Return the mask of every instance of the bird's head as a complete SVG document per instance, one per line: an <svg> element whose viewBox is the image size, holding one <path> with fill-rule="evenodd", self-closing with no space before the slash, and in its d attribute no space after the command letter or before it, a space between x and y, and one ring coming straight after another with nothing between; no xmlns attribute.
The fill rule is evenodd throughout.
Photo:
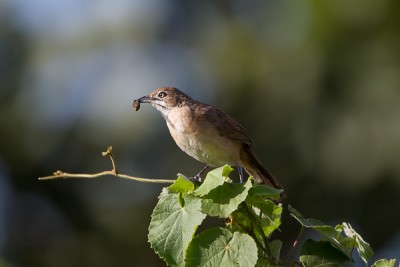
<svg viewBox="0 0 400 267"><path fill-rule="evenodd" d="M148 95L142 97L137 100L140 103L149 103L158 110L165 116L172 108L179 107L186 104L188 100L192 100L191 98L176 88L172 87L161 87L152 92Z"/></svg>

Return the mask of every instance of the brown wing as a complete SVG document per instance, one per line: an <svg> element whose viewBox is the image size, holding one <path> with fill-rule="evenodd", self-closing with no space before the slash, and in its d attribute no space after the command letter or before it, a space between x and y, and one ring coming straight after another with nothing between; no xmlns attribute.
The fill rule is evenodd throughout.
<svg viewBox="0 0 400 267"><path fill-rule="evenodd" d="M246 130L237 122L228 115L221 110L215 107L201 103L197 108L202 117L206 120L217 126L218 129L221 135L226 137L239 143L243 143L248 145L253 146L253 142L249 136Z"/></svg>

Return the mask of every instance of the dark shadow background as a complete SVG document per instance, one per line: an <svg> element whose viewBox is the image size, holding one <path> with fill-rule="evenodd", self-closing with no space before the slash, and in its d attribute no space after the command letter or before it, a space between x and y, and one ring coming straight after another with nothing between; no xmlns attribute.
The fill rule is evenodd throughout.
<svg viewBox="0 0 400 267"><path fill-rule="evenodd" d="M174 144L160 115L147 105L135 114L130 106L133 100L161 86L176 86L198 100L218 106L234 117L247 129L254 140L259 157L286 187L289 202L307 217L314 217L332 225L347 221L372 245L377 257L400 258L400 31L399 0L316 1L172 1L140 0L136 1L24 0L4 0L0 5L0 266L164 266L147 243L147 229L152 211L162 187L105 177L95 180L70 180L38 181L37 177L47 175L58 169L70 172L96 172L111 168L109 160L101 157L101 152L112 144L120 171L137 176L173 178L179 172L189 175L196 173L203 165L183 154ZM296 235L300 226L286 216L283 223L285 251Z"/></svg>

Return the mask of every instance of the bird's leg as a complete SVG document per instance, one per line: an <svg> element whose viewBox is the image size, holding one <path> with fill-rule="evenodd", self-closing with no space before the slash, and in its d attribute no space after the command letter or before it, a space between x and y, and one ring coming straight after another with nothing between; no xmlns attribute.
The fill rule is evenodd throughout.
<svg viewBox="0 0 400 267"><path fill-rule="evenodd" d="M203 173L207 171L210 167L211 166L207 165L202 169L201 168L200 172L193 177L191 177L192 182L193 181L202 182L202 177Z"/></svg>
<svg viewBox="0 0 400 267"><path fill-rule="evenodd" d="M241 165L239 164L238 163L237 167L239 174L240 183L243 183L243 169Z"/></svg>

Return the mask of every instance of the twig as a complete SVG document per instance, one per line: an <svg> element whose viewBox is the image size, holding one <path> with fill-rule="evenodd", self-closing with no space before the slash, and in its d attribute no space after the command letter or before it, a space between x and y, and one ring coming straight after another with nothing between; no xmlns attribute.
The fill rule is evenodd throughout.
<svg viewBox="0 0 400 267"><path fill-rule="evenodd" d="M125 179L134 180L139 182L152 183L168 183L170 184L175 182L175 180L169 179L153 179L137 177L132 176L124 174L120 174L117 170L116 166L115 159L112 152L112 147L110 146L105 152L101 152L103 156L109 156L112 164L113 169L110 171L105 171L97 173L91 174L80 174L70 173L64 172L59 170L53 173L53 175L41 177L37 178L40 180L45 180L73 178L84 178L89 179L96 178L109 175Z"/></svg>
<svg viewBox="0 0 400 267"><path fill-rule="evenodd" d="M105 152L102 152L102 156L109 156L112 164L113 170L117 176L118 174L118 173L115 162L114 156L112 152L112 146L109 146Z"/></svg>
<svg viewBox="0 0 400 267"><path fill-rule="evenodd" d="M283 262L283 265L285 265L288 260L290 256L293 252L296 246L302 237L304 233L305 229L305 228L306 227L302 226L298 235L296 238L297 239L293 242L292 246L286 256Z"/></svg>

